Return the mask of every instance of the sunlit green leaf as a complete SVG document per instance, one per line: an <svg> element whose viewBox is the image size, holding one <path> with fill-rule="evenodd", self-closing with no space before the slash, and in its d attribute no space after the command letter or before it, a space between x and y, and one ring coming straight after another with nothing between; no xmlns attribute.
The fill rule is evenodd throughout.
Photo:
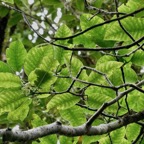
<svg viewBox="0 0 144 144"><path fill-rule="evenodd" d="M87 101L88 106L89 106L96 109L102 105L102 104L111 100L113 96L114 97L115 97L115 93L114 91L109 89L105 89L94 87L90 87L90 88L86 90L86 94L88 98Z"/></svg>
<svg viewBox="0 0 144 144"><path fill-rule="evenodd" d="M144 95L144 93L142 93L136 90L135 90L129 94L128 101L129 107L135 111L137 111L138 112L143 110L144 97L143 99Z"/></svg>
<svg viewBox="0 0 144 144"><path fill-rule="evenodd" d="M9 67L8 64L4 63L5 62L0 61L0 72L7 72L12 73L13 72L12 68Z"/></svg>
<svg viewBox="0 0 144 144"><path fill-rule="evenodd" d="M9 73L2 73L1 71L0 76L0 88L15 88L13 89L17 88L17 89L21 87L22 86L21 81L19 77L13 74Z"/></svg>
<svg viewBox="0 0 144 144"><path fill-rule="evenodd" d="M25 100L17 109L16 109L8 114L8 119L11 121L22 121L27 117L29 110L29 105L31 104L32 100L30 99Z"/></svg>
<svg viewBox="0 0 144 144"><path fill-rule="evenodd" d="M22 95L22 91L18 90L12 90L6 89L0 92L0 114L4 113L5 112L9 112L16 109L18 107L28 98L23 94Z"/></svg>
<svg viewBox="0 0 144 144"><path fill-rule="evenodd" d="M107 79L108 77L112 76L115 72L115 71L121 67L123 63L115 61L115 59L111 57L107 56L104 56L100 58L97 63L96 68L97 71L92 71L89 77L89 81L94 82L100 84L110 84L110 83ZM107 78L106 77L107 75Z"/></svg>
<svg viewBox="0 0 144 144"><path fill-rule="evenodd" d="M39 68L46 71L52 70L52 67L55 67L55 63L57 66L57 63L53 55L53 50L51 46L46 46L44 47L35 47L30 50L27 56L26 61L24 65L24 69L27 75L28 75L37 68Z"/></svg>
<svg viewBox="0 0 144 144"><path fill-rule="evenodd" d="M83 109L77 106L72 106L74 107L71 107L68 109L60 111L61 116L66 120L72 125L75 126L82 125L85 121L85 115Z"/></svg>
<svg viewBox="0 0 144 144"><path fill-rule="evenodd" d="M126 129L126 136L129 141L130 142L131 142L136 139L139 134L140 130L140 126L137 124L131 124L127 126Z"/></svg>
<svg viewBox="0 0 144 144"><path fill-rule="evenodd" d="M126 144L130 144L125 138L125 131L126 131L124 127L121 128L116 131L114 131L110 133L111 141L116 144L122 143ZM110 143L110 139L108 135L107 137L102 137L99 141L99 143L106 144Z"/></svg>
<svg viewBox="0 0 144 144"><path fill-rule="evenodd" d="M104 46L103 40L104 38L105 33L105 29L106 27L105 26L101 27L98 27L90 31L83 35L87 36L88 43L90 41L96 42L98 45L103 46ZM90 27L91 26L95 25L99 23L102 23L103 21L103 19L99 18L101 17L96 16L92 18L92 15L87 14L83 14L80 18L81 22L80 20L80 23L82 30L86 30L85 29ZM81 40L81 44L85 43L84 41L82 42Z"/></svg>
<svg viewBox="0 0 144 144"><path fill-rule="evenodd" d="M27 53L24 47L22 42L18 41L14 41L16 42L12 42L10 45L10 46L6 51L7 62L11 68L12 69L15 71L20 71L22 68L25 60L26 54Z"/></svg>
<svg viewBox="0 0 144 144"><path fill-rule="evenodd" d="M66 56L69 52L70 54L70 52L64 50L64 49L57 47L55 47L54 50L54 54L57 60L61 63L64 61L65 54ZM58 30L55 36L56 37L66 37L72 35L72 33L70 29L64 24L58 29ZM63 40L65 41L57 41L58 44L67 46L71 45L68 43L68 40Z"/></svg>
<svg viewBox="0 0 144 144"><path fill-rule="evenodd" d="M138 39L142 37L144 32L143 27L144 23L144 19L140 18L129 17L123 20L121 20L121 22L123 26L133 37L133 38L137 40ZM111 24L110 25L107 30L105 37L105 39L109 40L124 41L131 41L130 37L124 32L117 22L115 22Z"/></svg>
<svg viewBox="0 0 144 144"><path fill-rule="evenodd" d="M48 102L47 106L47 110L49 110L53 108L62 109L67 109L75 105L80 99L79 97L72 95L68 93L64 93L66 94L60 94L55 96Z"/></svg>
<svg viewBox="0 0 144 144"><path fill-rule="evenodd" d="M136 52L133 56L131 62L132 60L132 64L133 63L136 65L140 66L144 66L144 52L140 50Z"/></svg>
<svg viewBox="0 0 144 144"><path fill-rule="evenodd" d="M124 2L125 3L121 5L118 10L119 10L119 12L129 13L141 8L144 6L143 0L137 0L139 1L135 0L127 0L129 1L125 0L123 0ZM140 13L136 14L136 16L143 16L144 12L142 10ZM126 1L128 2L126 4Z"/></svg>

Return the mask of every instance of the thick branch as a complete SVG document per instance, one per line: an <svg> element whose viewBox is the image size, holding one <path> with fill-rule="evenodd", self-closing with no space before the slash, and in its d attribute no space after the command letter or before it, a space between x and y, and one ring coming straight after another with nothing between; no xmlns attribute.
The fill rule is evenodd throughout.
<svg viewBox="0 0 144 144"><path fill-rule="evenodd" d="M0 130L0 134L5 137L5 141L27 141L32 140L45 136L53 134L58 134L67 136L71 137L75 136L88 135L100 135L108 133L122 127L131 123L136 122L140 120L144 119L144 111L131 115L127 115L114 122L113 122L106 124L102 124L98 126L87 127L86 124L79 126L75 127L63 125L59 122L55 122L51 124L43 126L42 126L25 131L15 130Z"/></svg>

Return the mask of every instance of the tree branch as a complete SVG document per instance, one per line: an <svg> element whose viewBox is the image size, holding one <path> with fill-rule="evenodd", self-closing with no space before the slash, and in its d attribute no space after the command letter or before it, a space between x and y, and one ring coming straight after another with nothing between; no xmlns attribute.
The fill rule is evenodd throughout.
<svg viewBox="0 0 144 144"><path fill-rule="evenodd" d="M138 121L144 119L144 111L131 115L127 115L123 117L116 121L105 124L101 124L97 126L93 126L87 127L87 125L85 124L75 127L64 125L61 124L61 122L55 122L51 124L42 126L28 130L24 131L18 130L13 130L15 129L9 130L11 129L0 130L0 135L3 136L5 141L27 141L36 139L41 137L50 135L55 134L65 135L66 136L71 137L85 135L89 135L87 136L94 135L100 135L105 134L122 127L127 125Z"/></svg>

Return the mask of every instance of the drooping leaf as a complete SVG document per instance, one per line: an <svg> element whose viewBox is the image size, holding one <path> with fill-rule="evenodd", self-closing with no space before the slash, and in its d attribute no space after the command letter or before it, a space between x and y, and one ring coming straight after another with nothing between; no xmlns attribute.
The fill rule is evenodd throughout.
<svg viewBox="0 0 144 144"><path fill-rule="evenodd" d="M15 71L20 71L22 69L25 59L27 53L22 43L23 42L17 41L11 43L9 48L6 50L6 54L7 62L11 68Z"/></svg>
<svg viewBox="0 0 144 144"><path fill-rule="evenodd" d="M62 109L67 109L75 105L80 99L81 98L71 95L73 94L66 93L64 94L60 94L55 96L49 101L47 105L47 109L48 111L53 108Z"/></svg>
<svg viewBox="0 0 144 144"><path fill-rule="evenodd" d="M9 122L10 121L22 121L20 122L25 121L23 120L27 117L29 110L29 105L31 104L32 100L30 99L26 99L18 108L13 111L11 111L8 115Z"/></svg>

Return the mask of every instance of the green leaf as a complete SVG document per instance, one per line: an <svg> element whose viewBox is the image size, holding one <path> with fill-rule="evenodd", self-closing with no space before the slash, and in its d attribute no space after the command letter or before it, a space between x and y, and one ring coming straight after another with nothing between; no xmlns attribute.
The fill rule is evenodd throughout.
<svg viewBox="0 0 144 144"><path fill-rule="evenodd" d="M126 144L130 144L125 138L125 131L126 131L124 127L121 127L123 128L117 129L117 130L110 133L111 139L114 144L120 144L121 143ZM110 143L110 139L108 135L107 137L102 137L99 141L99 143L105 144L109 144Z"/></svg>
<svg viewBox="0 0 144 144"><path fill-rule="evenodd" d="M84 46L85 47L95 48L95 42L87 35L80 35L79 37L75 37L74 39L74 43L78 45L80 45L80 44Z"/></svg>
<svg viewBox="0 0 144 144"><path fill-rule="evenodd" d="M56 144L57 142L57 136L55 135L49 135L51 136L47 136L39 139L40 140L40 144L49 144L47 143L52 144Z"/></svg>
<svg viewBox="0 0 144 144"><path fill-rule="evenodd" d="M24 64L25 58L27 53L22 43L23 42L17 41L11 43L9 48L6 50L6 54L7 62L11 68L15 71L20 71L22 68Z"/></svg>
<svg viewBox="0 0 144 144"><path fill-rule="evenodd" d="M47 109L48 111L53 108L62 109L66 109L71 107L75 105L80 99L80 98L71 94L67 93L63 94L59 94L55 96L49 101L47 105Z"/></svg>
<svg viewBox="0 0 144 144"><path fill-rule="evenodd" d="M101 57L98 61L96 65L96 70L101 71L99 72L103 72L102 73L107 75L107 77L111 77L115 72L116 70L120 68L123 64L123 63L115 61L115 59L109 56L105 56ZM96 72L93 72L93 70L89 76L89 81L92 82L98 83L101 84L109 84L105 77L103 77L105 76Z"/></svg>
<svg viewBox="0 0 144 144"><path fill-rule="evenodd" d="M1 61L0 61L0 72L7 72L12 73L13 72L12 69L8 66L9 65L5 63Z"/></svg>
<svg viewBox="0 0 144 144"><path fill-rule="evenodd" d="M66 141L66 144L76 144L77 140L78 142L78 137L72 137L74 138L63 136L61 135L59 139L60 139L60 144L65 144Z"/></svg>
<svg viewBox="0 0 144 144"><path fill-rule="evenodd" d="M129 142L131 142L136 139L139 134L140 130L140 126L138 124L134 123L135 124L131 124L126 127L126 136Z"/></svg>
<svg viewBox="0 0 144 144"><path fill-rule="evenodd" d="M124 74L126 83L136 83L138 81L138 77L136 73L132 68L125 66L124 69Z"/></svg>
<svg viewBox="0 0 144 144"><path fill-rule="evenodd" d="M80 1L74 0L76 8L77 9L80 11L84 11L85 6L83 0L78 0Z"/></svg>
<svg viewBox="0 0 144 144"><path fill-rule="evenodd" d="M55 36L58 37L66 37L71 35L72 33L68 26L64 24L61 26L60 27L57 32ZM64 41L61 41L57 42L62 44L63 43L64 44L65 41L65 44L68 40L66 40Z"/></svg>
<svg viewBox="0 0 144 144"><path fill-rule="evenodd" d="M23 91L18 90L14 90L6 89L1 91L0 92L0 114L4 113L5 112L9 112L16 109L18 107L26 100L27 100L27 97L21 92Z"/></svg>
<svg viewBox="0 0 144 144"><path fill-rule="evenodd" d="M81 144L92 144L90 143L94 144L92 143L96 144L96 143L100 138L101 137L97 135L95 136L86 136L86 135L82 137L83 143ZM104 136L104 135L103 134L103 136Z"/></svg>
<svg viewBox="0 0 144 144"><path fill-rule="evenodd" d="M6 8L2 6L0 6L0 10L1 10L0 14L0 18L3 17L5 17L8 13L9 12L8 8Z"/></svg>
<svg viewBox="0 0 144 144"><path fill-rule="evenodd" d="M115 61L107 61L109 62L101 63L101 64L96 66L96 69L108 75L112 73L112 71L113 71L121 67L123 63Z"/></svg>
<svg viewBox="0 0 144 144"><path fill-rule="evenodd" d="M138 81L138 77L135 71L131 68L131 64L129 65L130 64L126 64L123 68L123 70L126 84L127 83L136 83ZM115 86L122 85L124 83L123 80L122 73L121 69L118 69L114 71L114 72L110 77L110 79L114 86L115 84Z"/></svg>
<svg viewBox="0 0 144 144"><path fill-rule="evenodd" d="M130 13L134 11L143 7L144 7L144 5L143 0L128 0L127 4L126 1L126 0L122 0L125 1L126 4L123 4L118 8L119 12ZM136 16L143 16L144 12L142 10L140 13L136 14Z"/></svg>
<svg viewBox="0 0 144 144"><path fill-rule="evenodd" d="M121 20L121 22L123 26L133 37L133 38L137 40L138 39L142 37L144 33L143 24L144 26L144 19L141 18L129 17L128 18ZM108 40L126 41L131 41L130 37L124 32L117 22L113 22L115 23L110 24L106 32L105 39Z"/></svg>
<svg viewBox="0 0 144 144"><path fill-rule="evenodd" d="M2 0L2 1L7 3L14 4L14 0Z"/></svg>
<svg viewBox="0 0 144 144"><path fill-rule="evenodd" d="M34 114L32 115L32 119L33 119L31 123L33 127L36 127L46 125L47 123L38 116L40 115Z"/></svg>
<svg viewBox="0 0 144 144"><path fill-rule="evenodd" d="M21 14L16 12L15 12L13 13L12 13L10 18L8 22L8 26L11 27L12 27L16 25L18 24L16 23L19 23L22 18L23 18Z"/></svg>
<svg viewBox="0 0 144 144"><path fill-rule="evenodd" d="M115 97L115 92L113 90L100 88L96 87L90 87L90 88L86 90L85 94L88 96L87 105L93 108L98 108L104 103L111 100L111 99Z"/></svg>
<svg viewBox="0 0 144 144"><path fill-rule="evenodd" d="M58 78L54 85L54 90L59 92L66 91L69 87L71 83L71 79L65 78Z"/></svg>
<svg viewBox="0 0 144 144"><path fill-rule="evenodd" d="M72 106L74 107L71 107L67 109L60 111L60 113L63 119L64 119L70 123L70 125L75 126L82 125L85 121L86 123L85 116L83 109L77 106Z"/></svg>
<svg viewBox="0 0 144 144"><path fill-rule="evenodd" d="M4 89L8 88L15 89L20 89L22 85L21 82L20 78L17 76L13 74L9 73L2 73L1 71L0 76L0 88Z"/></svg>
<svg viewBox="0 0 144 144"><path fill-rule="evenodd" d="M92 41L97 43L98 45L103 46L104 46L104 42L103 41L105 33L106 26L102 26L104 27L98 27L90 31L83 35L87 37L87 40L88 42ZM84 30L90 27L91 26L96 25L96 24L104 22L104 20L97 16L93 17L93 19L89 19L93 16L88 14L83 14L80 18L80 23L82 30ZM81 40L81 44L85 44L84 40L83 43ZM77 37L76 39L78 39Z"/></svg>
<svg viewBox="0 0 144 144"><path fill-rule="evenodd" d="M71 63L68 61L70 61L70 57L66 57L65 61L68 68L69 70L70 68L72 76L77 76L77 75L80 70L84 65L83 66L82 60L81 62L78 58L74 57L72 59ZM86 71L82 70L84 71L80 74L79 79L83 79L83 80L87 78L87 76Z"/></svg>
<svg viewBox="0 0 144 144"><path fill-rule="evenodd" d="M54 52L55 58L60 62L58 63L62 63L64 60L65 55L70 54L68 53L72 53L64 50L64 49L58 47L54 47ZM60 27L56 33L55 37L66 37L72 35L72 33L68 26L64 24L61 26ZM62 41L57 41L57 44L68 46L70 45L68 42L68 40L64 40Z"/></svg>
<svg viewBox="0 0 144 144"><path fill-rule="evenodd" d="M142 93L136 90L132 91L134 92L129 93L128 99L128 103L130 108L137 112L144 110L143 109L144 98L142 97L144 97L144 93Z"/></svg>
<svg viewBox="0 0 144 144"><path fill-rule="evenodd" d="M120 143L124 143L125 141L125 135L126 131L125 127L121 127L123 128L117 129L117 131L112 131L110 134L110 135L112 139L113 143L117 144Z"/></svg>
<svg viewBox="0 0 144 144"><path fill-rule="evenodd" d="M25 121L23 120L27 117L29 110L29 105L31 104L32 100L30 99L28 99L24 101L18 108L13 111L11 111L8 115L9 122L10 121L22 121L20 122Z"/></svg>
<svg viewBox="0 0 144 144"><path fill-rule="evenodd" d="M43 91L47 91L50 90L51 85L56 81L57 77L53 76L54 75L50 72L45 71L40 69L35 69L37 70L32 71L29 76L28 79L31 84L34 85L39 88L43 90Z"/></svg>
<svg viewBox="0 0 144 144"><path fill-rule="evenodd" d="M24 65L24 69L27 75L28 75L37 68L40 68L41 70L50 71L50 70L52 71L54 67L58 64L56 60L53 55L53 50L51 46L46 46L44 47L35 47L31 49L27 55L27 57Z"/></svg>
<svg viewBox="0 0 144 144"><path fill-rule="evenodd" d="M144 66L144 52L141 50L140 50L135 53L134 54L131 60L133 64L140 66Z"/></svg>

